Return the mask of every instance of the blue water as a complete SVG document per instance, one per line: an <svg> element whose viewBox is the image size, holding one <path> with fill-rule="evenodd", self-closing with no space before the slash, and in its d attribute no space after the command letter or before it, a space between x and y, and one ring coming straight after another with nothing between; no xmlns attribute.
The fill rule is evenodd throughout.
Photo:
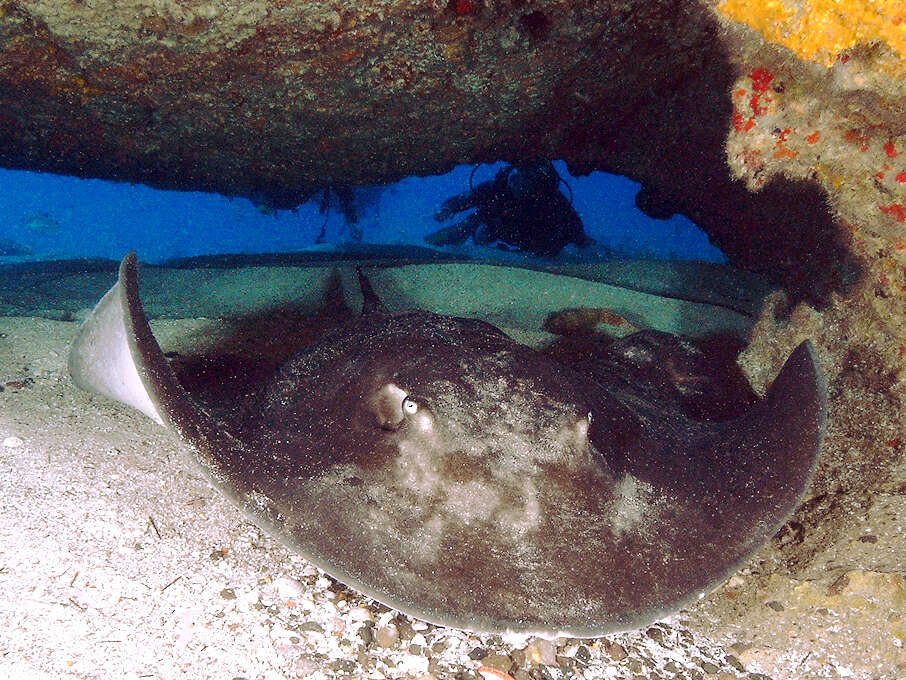
<svg viewBox="0 0 906 680"><path fill-rule="evenodd" d="M370 243L424 245L424 236L442 226L431 217L445 198L468 189L471 166L460 166L444 176L412 178L369 191L358 222L352 229L336 207L321 215L317 202L307 203L292 211L268 211L246 199L194 192L161 191L146 186L0 169L0 245L9 240L30 251L26 256L0 258L0 262L25 259L64 259L84 257L118 258L133 248L144 262L157 262L171 258L209 254L279 252L297 251L314 247L323 229L325 244L359 240ZM618 257L697 260L724 262L726 258L691 221L679 215L664 221L650 219L635 207L633 200L640 185L623 177L598 172L586 177L570 177L563 163L554 164L573 190L574 206L584 223L586 233L597 241L597 246L581 252L571 246L561 257L595 258L614 251ZM493 178L495 168L483 165L475 172L474 183Z"/></svg>

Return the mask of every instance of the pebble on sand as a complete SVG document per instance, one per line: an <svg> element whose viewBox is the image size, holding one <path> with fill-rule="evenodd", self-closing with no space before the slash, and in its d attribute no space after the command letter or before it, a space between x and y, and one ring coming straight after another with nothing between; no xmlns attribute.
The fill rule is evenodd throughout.
<svg viewBox="0 0 906 680"><path fill-rule="evenodd" d="M518 657L517 662L521 665L544 665L553 666L557 665L556 655L557 651L556 645L551 641L541 638L532 638L524 648L518 651Z"/></svg>
<svg viewBox="0 0 906 680"><path fill-rule="evenodd" d="M389 624L379 626L374 633L374 641L381 647L387 648L395 646L399 640L399 635L397 627L392 623L387 623Z"/></svg>

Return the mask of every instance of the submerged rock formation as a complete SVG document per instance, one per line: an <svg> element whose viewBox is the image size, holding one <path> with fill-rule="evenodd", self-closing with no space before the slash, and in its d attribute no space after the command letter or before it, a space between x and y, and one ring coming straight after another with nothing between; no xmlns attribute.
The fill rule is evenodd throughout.
<svg viewBox="0 0 906 680"><path fill-rule="evenodd" d="M380 0L372 3L280 2L38 2L4 2L0 30L0 159L2 165L246 196L273 207L293 207L325 185L376 182L445 171L457 163L538 156L565 159L576 173L604 169L633 177L671 197L676 210L691 216L742 266L767 273L800 296L816 298L850 283L854 271L820 191L811 186L769 188L759 197L727 173L724 146L734 105L728 95L738 71L716 15L696 2L610 3ZM782 247L790 253L786 259L765 256Z"/></svg>
<svg viewBox="0 0 906 680"><path fill-rule="evenodd" d="M0 165L247 196L275 207L291 207L326 185L392 181L406 175L444 172L457 163L538 156L565 159L574 173L608 170L643 182L642 204L657 213L680 212L695 220L739 267L762 272L788 291L769 300L743 362L758 387L768 380L791 347L807 334L816 339L828 379L831 411L826 451L810 499L760 563L693 612L700 627L743 648L740 658L753 670L785 677L820 674L835 663L864 678L874 658L880 675L902 673L904 586L893 574L906 571L906 556L889 513L903 513L906 388L906 20L900 0L637 0L578 3L562 0L377 0L368 3L268 1L24 0L0 2ZM831 624L821 610L837 612L850 632L834 642L819 632ZM805 648L784 648L794 623L821 640ZM773 628L760 625L766 611Z"/></svg>

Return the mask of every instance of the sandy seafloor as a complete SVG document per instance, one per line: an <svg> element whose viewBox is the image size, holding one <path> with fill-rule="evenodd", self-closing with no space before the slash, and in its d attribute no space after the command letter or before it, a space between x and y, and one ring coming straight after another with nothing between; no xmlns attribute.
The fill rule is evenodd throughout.
<svg viewBox="0 0 906 680"><path fill-rule="evenodd" d="M0 564L0 678L187 678L228 680L235 678L456 678L497 677L505 669L515 678L753 678L730 651L684 627L682 613L644 630L589 640L558 639L551 642L518 636L476 635L428 625L403 617L337 584L252 525L201 477L177 437L134 410L78 390L65 371L68 348L86 311L84 297L114 282L109 270L90 279L44 276L52 291L30 285L29 308L0 319ZM179 273L182 295L202 306L215 297L225 309L235 300L277 289L271 277L286 278L286 272L188 270ZM153 274L146 272L145 293L161 314L191 317L155 320L152 325L165 350L218 324L179 309L178 293L164 273L155 291ZM250 291L249 277L264 284Z"/></svg>

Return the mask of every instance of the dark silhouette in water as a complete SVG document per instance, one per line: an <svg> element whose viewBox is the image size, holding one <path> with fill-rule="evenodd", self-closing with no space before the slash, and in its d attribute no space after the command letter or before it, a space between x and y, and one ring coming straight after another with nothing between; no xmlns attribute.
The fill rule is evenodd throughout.
<svg viewBox="0 0 906 680"><path fill-rule="evenodd" d="M343 216L346 224L350 229L352 241L359 242L363 237L360 229L357 225L359 216L357 208L355 194L352 186L343 184L325 186L322 190L318 200L319 214L324 215L324 220L319 234L315 242L320 244L325 242L327 221L329 217L331 207L337 208Z"/></svg>
<svg viewBox="0 0 906 680"><path fill-rule="evenodd" d="M383 189L383 185L357 186L336 183L312 187L302 195L303 202L315 202L318 206L318 213L324 217L319 233L315 240L317 244L325 243L327 239L327 223L332 211L342 215L348 231L348 240L357 243L362 241L363 233L358 223L361 216L368 210L375 211ZM274 215L283 208L280 203L263 193L259 192L252 196L252 200L259 212L266 215ZM298 205L290 208L295 212Z"/></svg>
<svg viewBox="0 0 906 680"><path fill-rule="evenodd" d="M471 236L477 245L486 245L496 242L537 255L556 256L568 242L584 247L594 241L585 234L582 222L570 202L559 190L560 177L550 162L545 160L516 165L507 165L497 172L493 180L482 182L468 191L448 198L434 216L437 221L447 220L455 214L473 208L477 210L462 221L428 235L425 240L432 245L459 245Z"/></svg>

